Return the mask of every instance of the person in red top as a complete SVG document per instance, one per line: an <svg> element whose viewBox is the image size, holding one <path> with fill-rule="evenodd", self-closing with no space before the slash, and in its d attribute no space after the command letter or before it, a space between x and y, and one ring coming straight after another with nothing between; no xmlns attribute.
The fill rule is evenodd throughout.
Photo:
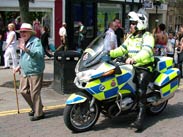
<svg viewBox="0 0 183 137"><path fill-rule="evenodd" d="M166 48L168 40L168 35L165 30L166 28L165 24L161 23L158 27L154 35L155 39L155 47L156 53L154 54L163 56L167 54L166 52Z"/></svg>
<svg viewBox="0 0 183 137"><path fill-rule="evenodd" d="M34 29L36 33L35 36L39 38L41 37L41 30L40 23L38 19L36 19L33 23L33 29Z"/></svg>

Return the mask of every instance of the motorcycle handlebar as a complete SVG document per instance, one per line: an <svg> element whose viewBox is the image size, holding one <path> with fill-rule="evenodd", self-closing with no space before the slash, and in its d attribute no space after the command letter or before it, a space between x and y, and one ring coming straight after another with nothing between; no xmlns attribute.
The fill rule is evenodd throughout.
<svg viewBox="0 0 183 137"><path fill-rule="evenodd" d="M115 66L115 67L119 67L119 64L118 63L116 63L118 61L118 62L120 62L120 65L122 63L122 64L126 64L126 63L124 63L125 61L124 61L125 59L123 58L122 60L120 59L121 61L118 61L118 58L117 61L112 61L112 60L109 63ZM137 64L137 62L133 62L131 65L135 68L137 68L137 69L142 69L142 70L148 71L149 70L149 68L143 67L142 66L135 66L135 64ZM123 61L122 60L123 60ZM122 62L121 61L122 61Z"/></svg>

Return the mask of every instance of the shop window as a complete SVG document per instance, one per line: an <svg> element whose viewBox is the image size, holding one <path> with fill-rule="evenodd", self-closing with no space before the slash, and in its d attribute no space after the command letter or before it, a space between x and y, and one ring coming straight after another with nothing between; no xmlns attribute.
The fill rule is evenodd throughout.
<svg viewBox="0 0 183 137"><path fill-rule="evenodd" d="M73 7L74 11L73 10L74 16L74 33L75 31L74 35L77 36L77 33L76 33L78 29L78 22L82 22L83 24L84 25L85 25L87 31L86 36L86 38L92 38L94 35L94 20L93 22L94 17L93 13L94 13L93 5L90 3L86 3L84 7L82 4L83 3L75 3Z"/></svg>
<svg viewBox="0 0 183 137"><path fill-rule="evenodd" d="M115 4L103 3L99 3L98 5L97 20L97 27L98 31L97 33L98 35L104 32L106 32L104 31L108 28L108 24L113 20L116 18L120 18L118 19L122 20L122 6L119 4Z"/></svg>

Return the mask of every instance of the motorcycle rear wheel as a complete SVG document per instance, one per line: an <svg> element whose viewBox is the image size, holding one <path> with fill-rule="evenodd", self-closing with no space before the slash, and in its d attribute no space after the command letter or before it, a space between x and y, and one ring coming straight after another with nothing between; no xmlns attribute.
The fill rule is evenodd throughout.
<svg viewBox="0 0 183 137"><path fill-rule="evenodd" d="M156 106L151 106L147 108L147 113L150 115L157 115L161 113L166 107L168 102L168 100Z"/></svg>
<svg viewBox="0 0 183 137"><path fill-rule="evenodd" d="M66 105L65 109L64 110L64 120L65 124L68 128L74 132L82 132L86 131L90 129L94 126L97 121L99 117L100 112L99 109L98 105L95 102L91 110L90 106L90 102L88 101L86 101L86 102L78 104Z"/></svg>

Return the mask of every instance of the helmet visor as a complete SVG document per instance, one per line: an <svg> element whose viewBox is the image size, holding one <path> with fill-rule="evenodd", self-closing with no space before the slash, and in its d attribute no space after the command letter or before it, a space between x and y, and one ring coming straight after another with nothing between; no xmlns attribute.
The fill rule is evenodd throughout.
<svg viewBox="0 0 183 137"><path fill-rule="evenodd" d="M137 25L138 22L136 21L131 21L130 20L129 25Z"/></svg>

